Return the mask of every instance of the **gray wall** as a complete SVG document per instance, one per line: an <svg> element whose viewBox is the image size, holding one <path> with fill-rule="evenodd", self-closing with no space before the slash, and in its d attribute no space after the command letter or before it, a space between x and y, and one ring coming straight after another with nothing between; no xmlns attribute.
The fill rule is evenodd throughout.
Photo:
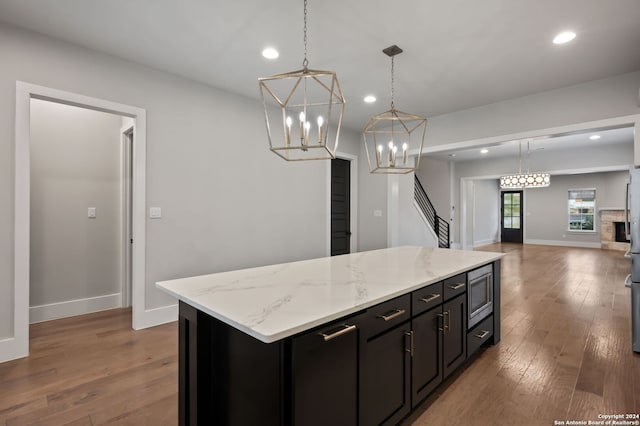
<svg viewBox="0 0 640 426"><path fill-rule="evenodd" d="M147 221L147 276L145 305L147 309L174 304L174 300L155 288L156 281L204 273L325 256L327 236L327 167L325 162L286 163L268 150L261 103L113 57L0 24L0 55L3 65L0 69L0 228L0 338L11 336L13 327L13 226L15 85L18 80L144 108L147 112L147 206L160 206L163 210L163 219ZM380 179L369 180L368 174L360 173L360 203L370 208L361 208L362 216L372 215L372 208L385 208L378 198L386 196L386 185L380 189ZM375 218L360 223L361 250L383 245L381 235L386 235L386 228ZM341 136L340 151L358 153L360 141L357 132L344 132Z"/></svg>
<svg viewBox="0 0 640 426"><path fill-rule="evenodd" d="M569 189L596 188L596 209L611 208L623 209L625 205L625 191L629 176L628 171L619 172L599 173L575 175L553 176L551 187L526 190L524 195L525 209L525 235L527 240L600 244L600 219L598 214L596 217L596 233L585 233L568 231L567 197Z"/></svg>
<svg viewBox="0 0 640 426"><path fill-rule="evenodd" d="M640 71L562 88L460 111L429 118L425 144L429 147L451 143L554 127L640 113L638 102L638 90L640 86Z"/></svg>
<svg viewBox="0 0 640 426"><path fill-rule="evenodd" d="M34 306L104 295L120 293L120 136L121 116L38 100L32 100L30 138L31 146L31 181L30 306ZM97 208L97 216L94 220L87 217L88 206Z"/></svg>
<svg viewBox="0 0 640 426"><path fill-rule="evenodd" d="M359 188L360 192L359 205L359 251L365 251L387 247L387 213L388 208L387 203L388 179L386 175L374 174L370 174L365 151L364 144L360 143L359 168ZM373 212L377 210L381 211L382 216L375 216Z"/></svg>

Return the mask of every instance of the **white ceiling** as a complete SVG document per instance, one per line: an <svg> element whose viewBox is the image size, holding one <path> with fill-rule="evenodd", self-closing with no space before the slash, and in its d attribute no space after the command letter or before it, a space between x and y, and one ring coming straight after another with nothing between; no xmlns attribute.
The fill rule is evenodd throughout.
<svg viewBox="0 0 640 426"><path fill-rule="evenodd" d="M389 109L390 61L380 50L394 43L405 50L396 60L396 108L428 117L640 69L640 0L634 0L405 0L401 1L361 0L309 0L309 68L336 70L347 101L344 123L349 127L360 131L369 116ZM154 67L246 96L258 99L257 78L300 68L303 56L302 31L303 0L101 0L0 0L0 20L8 23ZM578 37L567 45L553 45L550 40L565 28L575 31ZM275 46L281 53L279 60L267 61L259 54L265 46ZM379 102L369 105L361 102L366 93L376 95Z"/></svg>

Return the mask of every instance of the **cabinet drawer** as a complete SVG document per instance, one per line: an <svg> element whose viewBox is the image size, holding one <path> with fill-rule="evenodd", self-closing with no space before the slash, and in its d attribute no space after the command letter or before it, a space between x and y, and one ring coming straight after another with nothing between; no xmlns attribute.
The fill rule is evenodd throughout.
<svg viewBox="0 0 640 426"><path fill-rule="evenodd" d="M362 329L363 337L368 338L380 333L410 319L411 295L407 294L380 304L370 308L363 314Z"/></svg>
<svg viewBox="0 0 640 426"><path fill-rule="evenodd" d="M475 351L483 344L489 340L493 334L493 315L490 315L482 321L467 334L467 357L472 356Z"/></svg>
<svg viewBox="0 0 640 426"><path fill-rule="evenodd" d="M463 273L449 278L444 281L444 300L447 300L456 296L466 291L466 273Z"/></svg>
<svg viewBox="0 0 640 426"><path fill-rule="evenodd" d="M444 299L443 294L443 282L439 282L423 288L412 293L412 315L414 316L426 311L442 303Z"/></svg>

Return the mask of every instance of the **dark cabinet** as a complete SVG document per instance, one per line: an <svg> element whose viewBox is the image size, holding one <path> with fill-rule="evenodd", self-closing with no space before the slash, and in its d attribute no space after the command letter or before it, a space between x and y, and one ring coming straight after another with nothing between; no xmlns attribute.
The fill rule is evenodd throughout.
<svg viewBox="0 0 640 426"><path fill-rule="evenodd" d="M462 294L443 304L442 310L443 318L443 367L444 379L466 360L466 344L467 340L466 325L466 294Z"/></svg>
<svg viewBox="0 0 640 426"><path fill-rule="evenodd" d="M441 305L416 317L412 320L412 324L414 344L412 362L412 406L416 406L443 381L443 365L442 361L443 347L443 340L442 325L443 321L442 312L442 306Z"/></svg>
<svg viewBox="0 0 640 426"><path fill-rule="evenodd" d="M292 339L291 348L291 363L292 369L291 392L293 396L292 416L294 425L357 425L358 407L358 350L360 329L357 316Z"/></svg>
<svg viewBox="0 0 640 426"><path fill-rule="evenodd" d="M468 288L460 283L467 273L457 275L370 307L328 324L273 343L263 343L225 323L180 301L179 425L216 424L241 425L249 424L272 425L388 425L397 424L484 344L494 344L500 341L500 263L494 262L494 312L467 330Z"/></svg>
<svg viewBox="0 0 640 426"><path fill-rule="evenodd" d="M466 294L461 294L455 298L412 319L413 341L412 374L412 406L416 406L425 398L452 372L466 360L466 345L467 341L466 326Z"/></svg>
<svg viewBox="0 0 640 426"><path fill-rule="evenodd" d="M411 338L410 321L399 326L369 339L364 339L361 346L360 369L360 425L396 424L409 413L411 408L410 367L411 360L410 351Z"/></svg>

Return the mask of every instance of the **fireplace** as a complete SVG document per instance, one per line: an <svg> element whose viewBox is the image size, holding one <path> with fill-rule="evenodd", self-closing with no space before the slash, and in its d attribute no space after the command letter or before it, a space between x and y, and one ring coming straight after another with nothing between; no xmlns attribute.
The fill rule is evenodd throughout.
<svg viewBox="0 0 640 426"><path fill-rule="evenodd" d="M629 241L627 241L624 227L625 219L624 209L599 209L600 221L600 226L601 248L605 249L625 251L629 249Z"/></svg>
<svg viewBox="0 0 640 426"><path fill-rule="evenodd" d="M617 222L613 222L615 230L615 234L614 234L616 243L617 242L625 242L629 243L630 241L626 238L626 234L625 223L623 222L619 222L615 221Z"/></svg>

